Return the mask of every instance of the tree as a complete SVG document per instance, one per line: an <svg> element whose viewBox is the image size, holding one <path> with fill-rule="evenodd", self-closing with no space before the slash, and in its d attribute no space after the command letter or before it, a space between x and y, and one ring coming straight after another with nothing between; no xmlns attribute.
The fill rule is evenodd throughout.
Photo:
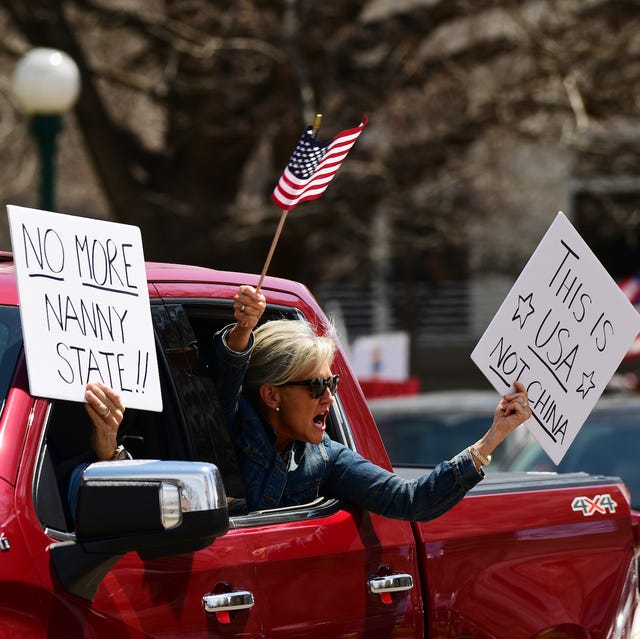
<svg viewBox="0 0 640 639"><path fill-rule="evenodd" d="M83 89L75 114L113 219L141 226L148 257L260 272L278 216L268 197L301 132L317 110L326 114L320 137L329 137L368 114L371 122L322 200L305 204L291 214L269 273L302 279L309 283L350 280L366 282L371 272L372 218L387 216L390 277L436 281L486 269L514 273L555 211L540 216L541 200L518 198L513 179L521 186L537 161L539 174L535 187L548 183L548 170L558 158L569 176L577 156L598 156L599 134L613 118L636 116L640 69L637 1L610 0L512 1L427 0L309 3L292 0L121 0L115 3L104 0L0 0L7 22L24 37L13 49L16 54L30 46L50 46L66 50L82 69ZM636 159L627 170L637 171Z"/></svg>

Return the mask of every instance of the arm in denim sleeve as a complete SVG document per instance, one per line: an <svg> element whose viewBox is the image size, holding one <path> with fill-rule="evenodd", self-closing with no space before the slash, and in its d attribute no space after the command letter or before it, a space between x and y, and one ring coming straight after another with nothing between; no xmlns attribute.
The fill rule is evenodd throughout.
<svg viewBox="0 0 640 639"><path fill-rule="evenodd" d="M348 448L337 444L334 452L335 458L321 490L324 495L342 498L367 510L390 518L414 521L427 521L442 515L460 501L468 491L484 477L484 473L476 469L468 449L462 452L449 461L443 461L432 471L415 480L404 479L379 467Z"/></svg>
<svg viewBox="0 0 640 639"><path fill-rule="evenodd" d="M287 479L287 469L283 459L275 450L260 422L260 418L256 411L242 395L242 386L249 363L253 340L251 335L249 346L244 352L237 352L229 348L225 338L232 325L224 328L214 336L210 364L210 370L227 427L234 443L241 453L239 460L248 511L272 508L279 506Z"/></svg>
<svg viewBox="0 0 640 639"><path fill-rule="evenodd" d="M253 334L251 338L249 348L241 353L231 350L226 344L226 336L233 325L228 325L215 334L213 339L210 360L210 370L226 423L230 427L234 424L239 402L244 378L249 364L251 351L253 346Z"/></svg>

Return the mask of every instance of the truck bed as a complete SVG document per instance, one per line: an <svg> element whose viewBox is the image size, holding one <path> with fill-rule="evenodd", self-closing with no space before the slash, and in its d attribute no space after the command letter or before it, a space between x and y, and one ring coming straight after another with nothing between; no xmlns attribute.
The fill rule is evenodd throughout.
<svg viewBox="0 0 640 639"><path fill-rule="evenodd" d="M469 495L480 494L541 490L557 488L566 488L584 486L592 486L618 484L623 483L620 477L601 475L592 475L584 472L568 473L542 472L522 472L488 471L485 478L469 492ZM422 467L412 467L394 466L393 470L400 476L409 479L415 479L429 472L430 468Z"/></svg>

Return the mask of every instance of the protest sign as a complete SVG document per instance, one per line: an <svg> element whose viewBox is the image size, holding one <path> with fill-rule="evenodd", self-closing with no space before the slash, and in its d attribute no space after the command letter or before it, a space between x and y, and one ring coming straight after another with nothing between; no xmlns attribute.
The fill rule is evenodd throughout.
<svg viewBox="0 0 640 639"><path fill-rule="evenodd" d="M163 409L140 231L137 227L9 205L7 209L17 278L21 319L30 390L33 395L83 402L85 385L90 381L102 381L120 393L124 406L159 411Z"/></svg>
<svg viewBox="0 0 640 639"><path fill-rule="evenodd" d="M399 331L398 332L380 333L358 337L353 341L351 362L353 369L359 381L365 380L406 381L409 376L409 336L407 332Z"/></svg>
<svg viewBox="0 0 640 639"><path fill-rule="evenodd" d="M640 316L565 216L560 212L534 252L471 355L472 359L500 394L507 394L517 379L527 388L533 416L526 422L529 430L555 463L559 463L640 330Z"/></svg>

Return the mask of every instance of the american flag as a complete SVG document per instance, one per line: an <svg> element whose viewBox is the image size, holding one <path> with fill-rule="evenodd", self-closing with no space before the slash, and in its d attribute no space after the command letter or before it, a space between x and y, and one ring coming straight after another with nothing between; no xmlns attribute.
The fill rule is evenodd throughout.
<svg viewBox="0 0 640 639"><path fill-rule="evenodd" d="M281 177L272 194L272 200L274 204L283 210L290 210L301 202L318 198L322 195L367 123L366 116L357 127L343 131L335 136L330 142L318 142L313 135L313 127L309 126L300 139Z"/></svg>

